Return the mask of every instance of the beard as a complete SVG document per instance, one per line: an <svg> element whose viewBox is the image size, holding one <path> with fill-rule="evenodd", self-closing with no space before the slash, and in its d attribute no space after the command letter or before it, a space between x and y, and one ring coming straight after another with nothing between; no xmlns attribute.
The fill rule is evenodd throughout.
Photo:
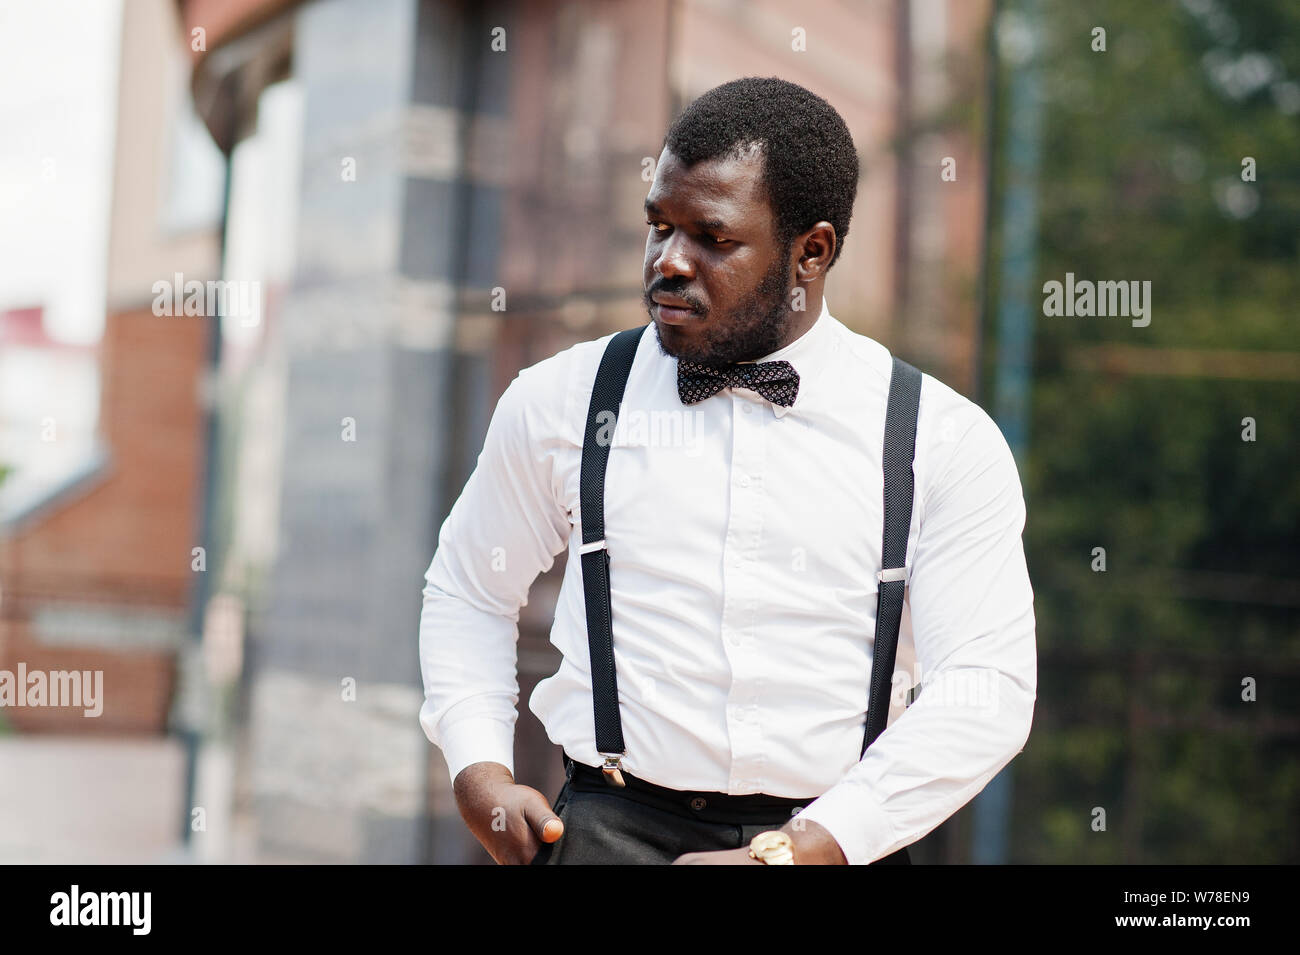
<svg viewBox="0 0 1300 955"><path fill-rule="evenodd" d="M783 347L791 331L795 316L789 305L789 294L792 284L788 276L788 255L780 255L763 277L747 303L724 314L710 313L707 318L699 319L701 326L689 342L665 342L658 322L653 320L653 305L648 291L645 297L661 352L666 356L714 365L757 360ZM676 295L679 290L662 283L652 290Z"/></svg>

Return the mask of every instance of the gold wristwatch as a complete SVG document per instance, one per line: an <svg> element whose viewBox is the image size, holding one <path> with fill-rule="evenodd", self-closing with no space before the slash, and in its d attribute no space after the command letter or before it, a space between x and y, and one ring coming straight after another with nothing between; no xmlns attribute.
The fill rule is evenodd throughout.
<svg viewBox="0 0 1300 955"><path fill-rule="evenodd" d="M750 841L749 856L767 865L794 865L793 853L794 843L787 833L777 830L769 830L758 834Z"/></svg>

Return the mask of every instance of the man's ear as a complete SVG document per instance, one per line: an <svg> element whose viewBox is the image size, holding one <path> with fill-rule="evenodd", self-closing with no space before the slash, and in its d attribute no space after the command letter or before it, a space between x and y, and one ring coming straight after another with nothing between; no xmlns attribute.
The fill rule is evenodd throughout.
<svg viewBox="0 0 1300 955"><path fill-rule="evenodd" d="M801 282L810 282L825 275L834 256L838 241L834 228L829 222L821 220L796 238L794 246L798 251L798 259L796 267L796 279Z"/></svg>

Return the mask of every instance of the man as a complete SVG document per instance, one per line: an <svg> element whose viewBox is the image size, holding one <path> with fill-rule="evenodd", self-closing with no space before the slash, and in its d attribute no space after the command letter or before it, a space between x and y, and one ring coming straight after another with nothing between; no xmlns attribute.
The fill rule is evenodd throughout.
<svg viewBox="0 0 1300 955"><path fill-rule="evenodd" d="M823 297L827 275L843 248L856 191L858 160L848 129L831 105L799 86L773 78L745 78L709 90L673 122L648 193L644 293L652 325L639 334L608 458L604 499L610 618L625 752L612 758L595 746L591 660L584 604L579 470L593 381L611 336L577 345L520 372L499 400L476 468L443 526L426 579L419 643L426 696L420 723L445 754L462 818L500 864L650 863L831 864L889 862L971 799L1024 746L1037 688L1032 597L1020 537L1026 511L1013 458L997 427L981 409L928 375L922 381L914 458L915 492L905 568L911 638L921 669L920 694L862 755L863 729L868 699L882 542L882 445L892 357L883 346L836 321ZM558 672L538 685L529 704L564 753L569 778L555 801L513 780L517 619L531 583L567 546L569 556L551 638L564 656ZM752 375L755 361L765 373L718 384L710 369Z"/></svg>

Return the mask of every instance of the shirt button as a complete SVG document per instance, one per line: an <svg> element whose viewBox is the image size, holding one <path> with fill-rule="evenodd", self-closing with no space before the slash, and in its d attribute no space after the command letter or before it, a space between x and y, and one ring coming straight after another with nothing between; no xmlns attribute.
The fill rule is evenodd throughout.
<svg viewBox="0 0 1300 955"><path fill-rule="evenodd" d="M693 810L698 811L703 810L707 805L707 801L702 797L698 797L691 798L690 806Z"/></svg>
<svg viewBox="0 0 1300 955"><path fill-rule="evenodd" d="M741 486L746 488L750 486L750 477L746 475L741 477L740 482Z"/></svg>
<svg viewBox="0 0 1300 955"><path fill-rule="evenodd" d="M752 413L752 406L747 403L743 407L743 411L746 415Z"/></svg>

